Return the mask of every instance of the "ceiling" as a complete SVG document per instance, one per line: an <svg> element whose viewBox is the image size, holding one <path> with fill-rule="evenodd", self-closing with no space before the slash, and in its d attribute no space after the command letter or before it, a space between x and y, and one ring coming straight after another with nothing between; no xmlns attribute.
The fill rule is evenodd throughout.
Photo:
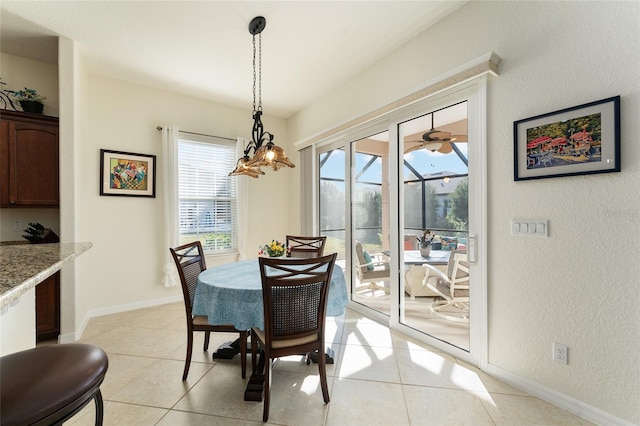
<svg viewBox="0 0 640 426"><path fill-rule="evenodd" d="M86 65L92 73L248 109L252 107L252 37L248 30L249 21L256 16L265 16L267 23L262 35L262 101L265 113L286 118L348 81L391 52L461 6L465 1L145 1L19 1L1 0L0 5L0 50L6 53L57 64L57 36L63 36L75 41Z"/></svg>

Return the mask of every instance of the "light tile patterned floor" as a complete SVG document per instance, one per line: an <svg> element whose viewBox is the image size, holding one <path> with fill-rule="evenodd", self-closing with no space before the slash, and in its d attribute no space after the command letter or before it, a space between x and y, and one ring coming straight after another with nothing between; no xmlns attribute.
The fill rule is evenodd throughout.
<svg viewBox="0 0 640 426"><path fill-rule="evenodd" d="M584 425L588 422L488 376L477 369L425 345L414 342L349 309L344 317L328 318L327 343L335 351L336 363L327 368L331 402L325 406L322 398L316 365L307 366L300 357L281 358L274 368L269 424L295 425ZM187 382L181 380L186 344L186 329L183 304L176 303L91 319L80 341L98 345L108 353L110 364L102 390L105 403L105 425L156 425L169 426L192 425L262 425L262 403L243 401L247 379L241 379L238 356L231 360L211 360L211 353L221 344L236 337L230 334L213 334L209 352L202 352L202 333L196 333L192 364ZM65 424L94 425L93 403Z"/></svg>

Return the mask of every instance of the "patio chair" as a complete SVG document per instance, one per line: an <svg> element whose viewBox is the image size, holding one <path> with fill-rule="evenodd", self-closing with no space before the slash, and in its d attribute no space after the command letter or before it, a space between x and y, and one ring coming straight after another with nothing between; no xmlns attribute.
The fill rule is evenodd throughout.
<svg viewBox="0 0 640 426"><path fill-rule="evenodd" d="M379 283L390 280L390 265L388 261L382 259L382 254L371 256L368 252L364 250L362 245L359 241L355 241L355 249L356 255L354 259L356 260L355 270L359 285L356 289L358 291L364 289L379 290L388 294L390 289Z"/></svg>
<svg viewBox="0 0 640 426"><path fill-rule="evenodd" d="M428 273L425 277L426 286L444 299L438 300L430 304L430 312L445 319L458 322L469 322L469 264L466 251L454 250L451 254L448 261L446 273L438 269L432 265L426 265Z"/></svg>

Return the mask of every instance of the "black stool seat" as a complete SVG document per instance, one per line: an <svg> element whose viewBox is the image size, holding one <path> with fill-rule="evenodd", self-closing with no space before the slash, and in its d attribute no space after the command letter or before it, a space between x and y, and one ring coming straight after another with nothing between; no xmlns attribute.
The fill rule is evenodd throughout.
<svg viewBox="0 0 640 426"><path fill-rule="evenodd" d="M2 426L17 425L43 425L60 424L74 415L94 398L96 406L96 425L102 425L103 407L100 387L108 368L108 358L103 350L95 346L83 344L63 344L39 347L0 357L0 422Z"/></svg>

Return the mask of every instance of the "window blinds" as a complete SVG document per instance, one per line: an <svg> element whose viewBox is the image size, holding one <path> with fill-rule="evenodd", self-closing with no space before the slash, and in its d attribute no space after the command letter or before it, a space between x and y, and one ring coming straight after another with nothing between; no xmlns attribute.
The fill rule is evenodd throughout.
<svg viewBox="0 0 640 426"><path fill-rule="evenodd" d="M228 175L235 165L235 143L214 137L198 138L203 140L189 140L181 133L178 146L179 210L179 222L181 244L197 240L201 241L206 252L225 252L237 249L236 228L237 193L234 179Z"/></svg>

